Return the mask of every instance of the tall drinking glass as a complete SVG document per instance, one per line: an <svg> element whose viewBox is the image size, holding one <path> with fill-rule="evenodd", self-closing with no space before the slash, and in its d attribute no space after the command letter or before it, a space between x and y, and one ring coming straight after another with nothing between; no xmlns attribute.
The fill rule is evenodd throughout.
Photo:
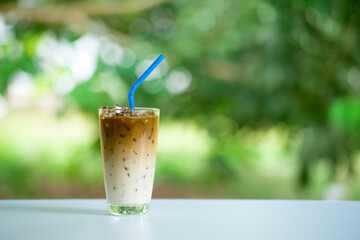
<svg viewBox="0 0 360 240"><path fill-rule="evenodd" d="M110 213L116 215L134 215L147 213L151 199L154 179L156 156L158 132L159 118L160 110L155 108L137 108L133 110L124 111L125 108L120 109L115 107L103 107L99 109L101 148L106 196Z"/></svg>

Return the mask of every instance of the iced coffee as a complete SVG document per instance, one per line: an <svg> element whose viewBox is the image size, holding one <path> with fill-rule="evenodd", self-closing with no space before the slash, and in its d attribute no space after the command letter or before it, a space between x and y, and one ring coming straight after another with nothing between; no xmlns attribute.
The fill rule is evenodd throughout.
<svg viewBox="0 0 360 240"><path fill-rule="evenodd" d="M115 105L115 107L102 107L99 110L102 156L106 194L110 212L113 214L126 215L142 214L147 212L151 198L154 178L159 120L159 109L147 108L136 108L135 110Z"/></svg>

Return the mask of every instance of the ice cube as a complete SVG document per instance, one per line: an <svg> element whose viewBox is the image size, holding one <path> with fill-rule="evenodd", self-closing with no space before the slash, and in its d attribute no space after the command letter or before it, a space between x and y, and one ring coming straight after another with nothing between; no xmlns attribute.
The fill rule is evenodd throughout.
<svg viewBox="0 0 360 240"><path fill-rule="evenodd" d="M115 104L114 107L116 109L124 109L124 107L118 104Z"/></svg>
<svg viewBox="0 0 360 240"><path fill-rule="evenodd" d="M114 112L118 114L121 114L125 111L122 109L115 109Z"/></svg>
<svg viewBox="0 0 360 240"><path fill-rule="evenodd" d="M104 113L105 116L108 117L114 117L114 111L111 109L106 109Z"/></svg>
<svg viewBox="0 0 360 240"><path fill-rule="evenodd" d="M132 117L133 113L133 109L128 108L124 108L124 115L127 117Z"/></svg>
<svg viewBox="0 0 360 240"><path fill-rule="evenodd" d="M150 110L148 110L139 115L142 117L155 116L155 115L154 111Z"/></svg>
<svg viewBox="0 0 360 240"><path fill-rule="evenodd" d="M147 116L155 116L155 112L153 110L149 110L148 112L147 110Z"/></svg>
<svg viewBox="0 0 360 240"><path fill-rule="evenodd" d="M124 111L119 109L114 111L114 116L119 117L124 116Z"/></svg>
<svg viewBox="0 0 360 240"><path fill-rule="evenodd" d="M131 116L134 117L139 117L140 113L136 111L133 109L131 109Z"/></svg>

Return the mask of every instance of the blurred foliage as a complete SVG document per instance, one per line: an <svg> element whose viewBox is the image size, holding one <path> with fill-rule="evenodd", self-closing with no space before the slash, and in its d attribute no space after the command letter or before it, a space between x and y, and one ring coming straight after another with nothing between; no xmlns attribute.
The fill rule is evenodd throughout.
<svg viewBox="0 0 360 240"><path fill-rule="evenodd" d="M118 104L127 105L127 91L138 76L159 53L166 54L166 61L161 64L157 72L136 91L136 106L155 106L161 109L162 130L160 137L157 171L157 181L196 186L209 192L215 188L219 193L210 196L261 198L321 198L325 187L332 181L342 183L348 188L347 199L360 199L360 188L353 183L358 180L360 132L360 49L360 4L356 1L300 1L248 1L228 0L223 2L178 0L168 1L96 1L20 0L16 1L3 1L0 5L0 78L0 142L0 190L12 196L40 196L45 187L39 183L41 176L61 182L77 182L91 188L93 184L101 184L101 168L96 162L100 156L98 132L78 131L79 135L87 134L87 140L61 140L69 131L73 132L79 125L72 123L72 113L82 121L89 121L89 129L97 126L97 110L100 106ZM51 108L50 113L41 120L33 120L34 126L46 126L48 133L57 132L57 121L64 121L67 125L53 138L43 138L35 132L25 133L32 125L22 126L23 135L14 134L23 120ZM32 151L17 149L18 141L31 147ZM24 112L20 109L32 109Z"/></svg>

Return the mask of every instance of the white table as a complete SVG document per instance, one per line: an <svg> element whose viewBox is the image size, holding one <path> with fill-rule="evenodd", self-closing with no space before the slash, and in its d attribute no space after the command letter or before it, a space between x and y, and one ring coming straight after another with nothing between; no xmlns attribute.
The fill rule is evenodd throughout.
<svg viewBox="0 0 360 240"><path fill-rule="evenodd" d="M102 240L107 239L139 239L144 240L151 239L155 240L168 239L198 239L202 240L213 239L262 239L273 240L287 239L291 240L300 239L328 240L332 239L351 240L360 240L360 202L264 200L153 200L148 214L143 216L127 216L123 217L111 216L107 213L106 200L0 200L0 240L43 239L67 239L71 240L88 239Z"/></svg>

